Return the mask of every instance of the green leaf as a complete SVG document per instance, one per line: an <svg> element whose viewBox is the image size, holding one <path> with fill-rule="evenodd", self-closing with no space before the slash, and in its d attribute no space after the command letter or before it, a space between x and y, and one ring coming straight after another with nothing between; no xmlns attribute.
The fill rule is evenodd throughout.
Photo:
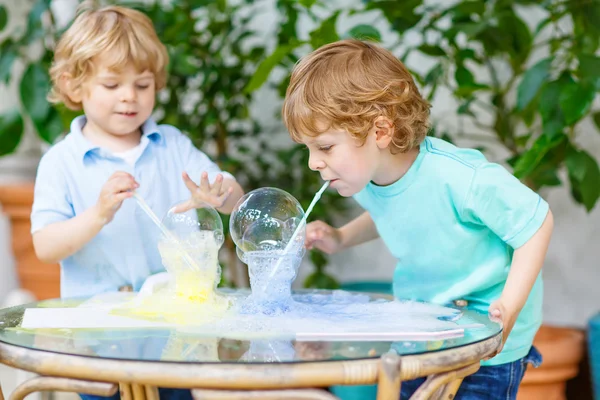
<svg viewBox="0 0 600 400"><path fill-rule="evenodd" d="M381 1L370 1L366 2L366 9L368 10L379 9L388 20L396 32L402 34L416 25L421 21L422 16L416 13L414 10L422 5L422 0L404 0L400 1L394 0L383 0Z"/></svg>
<svg viewBox="0 0 600 400"><path fill-rule="evenodd" d="M3 156L12 153L17 147L20 142L23 132L24 126L22 116L17 111L13 111L0 116L0 156Z"/></svg>
<svg viewBox="0 0 600 400"><path fill-rule="evenodd" d="M598 111L593 114L592 115L593 120L595 124L599 131L600 131L600 111Z"/></svg>
<svg viewBox="0 0 600 400"><path fill-rule="evenodd" d="M42 125L46 120L50 109L50 105L46 99L47 94L50 86L49 82L49 78L45 69L40 64L30 64L26 70L20 82L20 91L21 101L24 107L36 126Z"/></svg>
<svg viewBox="0 0 600 400"><path fill-rule="evenodd" d="M17 53L11 48L5 48L0 54L0 82L5 82L3 83L8 84L12 75L12 67L14 62L17 58Z"/></svg>
<svg viewBox="0 0 600 400"><path fill-rule="evenodd" d="M467 15L474 14L482 15L485 10L485 2L481 0L473 0L469 1L463 1L458 3L454 8L455 13L463 14Z"/></svg>
<svg viewBox="0 0 600 400"><path fill-rule="evenodd" d="M438 81L443 75L443 71L444 73L443 67L441 63L437 63L431 70L427 72L424 79L424 83L429 85L438 83Z"/></svg>
<svg viewBox="0 0 600 400"><path fill-rule="evenodd" d="M436 57L441 56L446 56L446 52L439 46L435 45L430 45L424 44L418 47L418 49L423 53L432 56Z"/></svg>
<svg viewBox="0 0 600 400"><path fill-rule="evenodd" d="M300 0L299 3L306 8L310 8L315 4L317 0Z"/></svg>
<svg viewBox="0 0 600 400"><path fill-rule="evenodd" d="M285 57L295 49L305 42L293 42L289 44L280 46L260 64L248 84L244 90L246 93L250 93L258 89L265 83L274 67L280 63Z"/></svg>
<svg viewBox="0 0 600 400"><path fill-rule="evenodd" d="M534 37L538 37L537 36L548 24L552 22L552 18L548 17L539 22L534 32Z"/></svg>
<svg viewBox="0 0 600 400"><path fill-rule="evenodd" d="M550 136L558 134L563 130L566 124L564 115L559 103L559 96L564 87L569 85L574 82L572 78L569 74L563 74L559 79L546 83L542 89L538 106L538 109L542 118L544 134Z"/></svg>
<svg viewBox="0 0 600 400"><path fill-rule="evenodd" d="M57 110L52 107L49 112L46 118L42 123L38 123L34 120L34 125L39 135L42 139L48 143L53 144L57 140L59 136L65 133L65 127L62 120L61 116Z"/></svg>
<svg viewBox="0 0 600 400"><path fill-rule="evenodd" d="M475 82L474 75L465 67L461 65L459 65L456 70L455 73L455 77L456 81L459 86L473 86Z"/></svg>
<svg viewBox="0 0 600 400"><path fill-rule="evenodd" d="M541 60L537 63L524 74L523 78L518 87L517 92L517 110L523 110L530 103L537 94L540 88L547 79L549 75L550 69L552 62L552 57Z"/></svg>
<svg viewBox="0 0 600 400"><path fill-rule="evenodd" d="M33 6L28 15L27 24L27 30L25 36L28 43L31 43L44 35L44 29L42 23L42 16L49 8L49 0L36 0Z"/></svg>
<svg viewBox="0 0 600 400"><path fill-rule="evenodd" d="M374 26L364 24L360 24L355 26L351 29L348 32L345 36L346 37L354 38L360 40L368 40L376 42L381 42L381 33Z"/></svg>
<svg viewBox="0 0 600 400"><path fill-rule="evenodd" d="M309 34L310 38L310 42L313 49L317 49L323 45L337 41L339 37L336 30L336 22L339 15L341 11L336 11L333 15L323 21L320 26Z"/></svg>
<svg viewBox="0 0 600 400"><path fill-rule="evenodd" d="M559 97L559 103L565 117L565 122L568 126L574 124L587 114L591 106L595 96L595 87L591 85L585 85L580 82L572 82L562 88Z"/></svg>
<svg viewBox="0 0 600 400"><path fill-rule="evenodd" d="M6 7L2 5L0 5L0 31L4 30L5 26L6 27L8 20L8 15Z"/></svg>
<svg viewBox="0 0 600 400"><path fill-rule="evenodd" d="M532 35L526 23L513 12L503 13L499 20L499 28L509 36L508 49L511 56L513 70L518 70L518 69L528 57L532 46Z"/></svg>
<svg viewBox="0 0 600 400"><path fill-rule="evenodd" d="M338 281L331 276L320 271L317 271L307 277L304 283L304 287L308 288L329 289L338 289L340 286Z"/></svg>
<svg viewBox="0 0 600 400"><path fill-rule="evenodd" d="M586 54L581 54L578 56L579 60L579 65L578 69L579 75L582 79L592 79L600 77L600 58L594 55Z"/></svg>
<svg viewBox="0 0 600 400"><path fill-rule="evenodd" d="M581 150L572 149L567 155L565 162L568 170L571 187L575 199L584 205L589 212L593 209L600 195L600 169L595 159L585 151Z"/></svg>
<svg viewBox="0 0 600 400"><path fill-rule="evenodd" d="M540 135L533 144L531 148L524 153L522 155L515 164L513 173L517 178L522 179L528 176L538 165L546 153L566 140L564 135L558 135L551 137L547 135Z"/></svg>

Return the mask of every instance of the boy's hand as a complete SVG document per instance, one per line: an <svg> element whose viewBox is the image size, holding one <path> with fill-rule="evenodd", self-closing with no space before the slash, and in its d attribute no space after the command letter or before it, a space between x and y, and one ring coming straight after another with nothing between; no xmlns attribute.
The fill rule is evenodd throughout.
<svg viewBox="0 0 600 400"><path fill-rule="evenodd" d="M201 207L203 202L217 209L221 208L225 203L233 191L232 186L225 190L222 186L224 178L222 174L218 174L214 182L211 186L208 180L208 172L203 172L201 176L200 186L196 185L191 179L187 173L183 172L182 176L185 184L191 194L191 198L187 201L176 206L173 211L177 213L185 212L191 209Z"/></svg>
<svg viewBox="0 0 600 400"><path fill-rule="evenodd" d="M308 249L316 248L328 254L332 254L337 252L342 249L342 236L340 230L332 227L323 221L314 221L306 225L306 240L305 247Z"/></svg>
<svg viewBox="0 0 600 400"><path fill-rule="evenodd" d="M494 356L499 353L502 349L515 323L518 313L513 312L508 309L503 302L502 299L498 299L490 305L488 313L490 320L501 324L503 329L503 333L501 346L498 351ZM491 355L488 359L492 357Z"/></svg>
<svg viewBox="0 0 600 400"><path fill-rule="evenodd" d="M113 174L103 186L96 205L98 215L103 224L106 224L113 220L115 214L120 207L125 199L133 196L133 192L139 187L133 176L128 173L122 171L118 171Z"/></svg>

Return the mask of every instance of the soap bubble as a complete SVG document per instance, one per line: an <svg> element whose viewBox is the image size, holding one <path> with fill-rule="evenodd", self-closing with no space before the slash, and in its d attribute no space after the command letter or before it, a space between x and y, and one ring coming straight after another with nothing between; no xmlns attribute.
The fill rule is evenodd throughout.
<svg viewBox="0 0 600 400"><path fill-rule="evenodd" d="M175 206L171 207L162 220L163 226L181 242L185 242L191 240L196 241L197 232L212 232L216 243L220 249L224 241L223 224L219 213L211 206L205 203L201 203L200 207L179 213L174 212Z"/></svg>
<svg viewBox="0 0 600 400"><path fill-rule="evenodd" d="M177 296L184 297L191 300L204 301L211 297L221 277L221 270L218 260L218 252L224 241L223 227L221 217L214 208L206 204L203 204L198 208L179 213L174 212L174 206L170 209L162 220L164 231L158 246L162 261L167 271L173 275L171 288Z"/></svg>
<svg viewBox="0 0 600 400"><path fill-rule="evenodd" d="M304 251L305 229L302 223L304 212L298 201L287 192L274 188L262 188L250 192L240 199L234 208L230 220L230 233L237 247L236 251L240 259L248 265L250 284L252 292L243 308L247 312L258 312L270 314L288 310L291 302L291 285L296 276ZM299 231L293 243L289 242L300 225Z"/></svg>
<svg viewBox="0 0 600 400"><path fill-rule="evenodd" d="M230 232L233 240L238 248L238 255L243 256L245 252L260 251L276 251L285 249L304 216L304 212L298 201L290 194L280 189L274 188L261 188L248 193L240 199L234 208L230 220ZM296 238L297 244L294 248L295 252L302 251L305 237L305 232L303 228Z"/></svg>

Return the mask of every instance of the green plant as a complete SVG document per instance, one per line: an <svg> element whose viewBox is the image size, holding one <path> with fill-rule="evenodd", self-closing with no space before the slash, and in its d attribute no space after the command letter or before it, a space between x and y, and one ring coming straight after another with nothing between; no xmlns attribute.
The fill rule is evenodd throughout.
<svg viewBox="0 0 600 400"><path fill-rule="evenodd" d="M403 62L416 54L427 57L432 65L427 71L414 73L430 101L441 87L448 90L459 104L456 112L461 120L469 122L480 131L475 136L465 132L443 132L444 137L454 139L471 138L484 147L501 145L509 154L505 161L513 167L514 174L534 190L547 186L563 185L559 171L566 169L573 198L589 211L594 207L600 195L600 171L596 159L575 142L583 120L590 116L600 128L600 111L591 110L600 86L600 57L596 56L600 39L600 3L596 0L477 0L429 3L422 0L392 1L366 1L352 10L330 9L321 2L279 0L279 6L292 11L290 19L281 25L278 46L262 63L247 90L251 92L266 82L274 68L282 67L288 70L301 53L342 37L353 37L380 40L381 36L375 26L360 24L340 36L336 28L339 17L361 15L380 24L383 19L398 39L390 48ZM305 38L299 38L296 22L300 13L316 22L316 28ZM535 27L529 27L521 15L544 15ZM408 32L419 38L415 46L407 46L404 41ZM282 88L287 85L285 79L274 83Z"/></svg>
<svg viewBox="0 0 600 400"><path fill-rule="evenodd" d="M306 169L308 153L299 146L291 144L284 130L265 131L249 112L255 94L242 91L250 82L257 64L264 56L263 39L249 25L252 16L260 11L265 2L213 0L187 0L168 6L161 1L127 4L146 13L154 22L157 32L170 54L168 86L159 94L156 110L158 122L171 124L179 128L223 168L233 173L247 191L260 187L271 186L282 188L293 195L306 207L320 186L318 175ZM52 47L60 33L56 28L48 0L38 0L32 9L26 31L0 40L0 78L4 80L15 79L20 87L21 108L0 116L0 156L12 152L18 144L25 120L30 119L37 133L50 144L66 131L73 114L64 109L47 103L45 97L49 88L48 67L52 57ZM326 259L317 254L313 257L317 269L307 282L312 286L335 287L338 283L325 273ZM339 197L325 194L313 212L315 218L331 218L325 209L344 210L344 204ZM227 251L225 268L236 261L235 247L229 238L224 246ZM43 42L43 50L37 58L28 57L31 44ZM25 73L21 76L11 74L15 60L25 64ZM0 32L6 26L7 10L0 6ZM228 219L224 216L224 226L228 227ZM284 143L276 147L277 140Z"/></svg>

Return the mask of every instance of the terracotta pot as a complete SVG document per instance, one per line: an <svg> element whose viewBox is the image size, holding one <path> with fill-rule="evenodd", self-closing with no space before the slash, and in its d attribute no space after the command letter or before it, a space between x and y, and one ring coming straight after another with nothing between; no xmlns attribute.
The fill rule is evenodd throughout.
<svg viewBox="0 0 600 400"><path fill-rule="evenodd" d="M566 381L577 376L580 363L584 354L584 345L585 335L582 330L542 325L534 340L534 344L543 356L543 362L539 368L529 366L519 389L517 400L566 400L565 390L566 386Z"/></svg>
<svg viewBox="0 0 600 400"><path fill-rule="evenodd" d="M14 255L19 282L21 287L30 291L40 300L60 297L60 269L58 264L44 264L36 257L33 247L32 238L30 232L31 226L30 217L33 200L33 184L23 184L21 185L0 186L0 204L2 204L2 211L8 216L11 226L12 248Z"/></svg>

